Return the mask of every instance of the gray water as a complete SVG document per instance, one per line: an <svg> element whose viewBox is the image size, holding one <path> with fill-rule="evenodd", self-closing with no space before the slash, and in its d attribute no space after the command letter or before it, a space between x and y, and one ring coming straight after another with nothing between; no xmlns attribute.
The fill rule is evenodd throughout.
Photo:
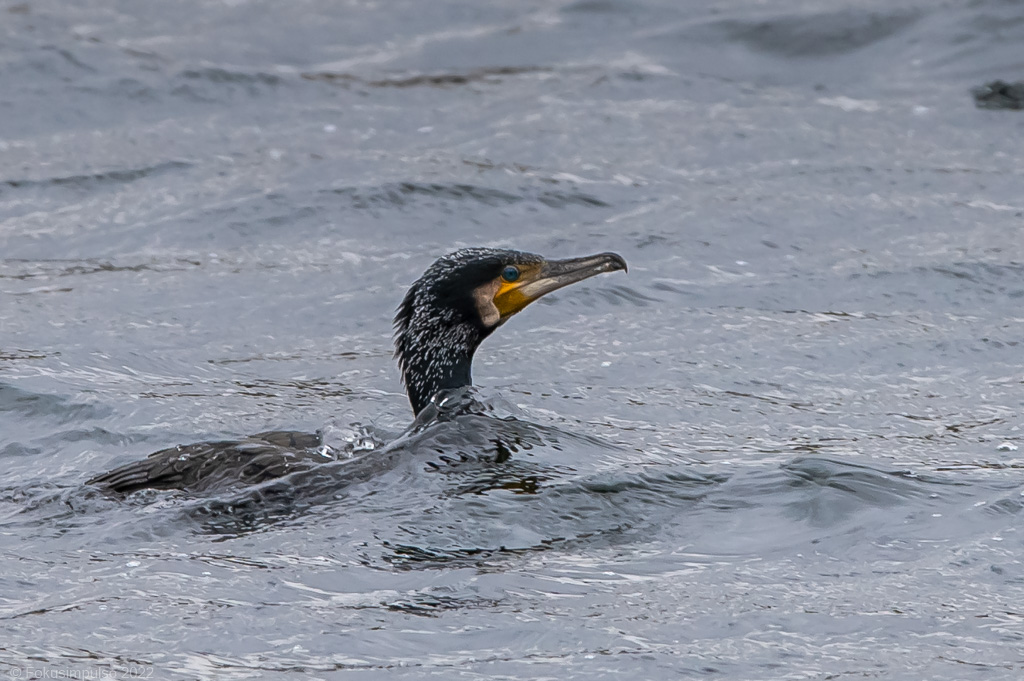
<svg viewBox="0 0 1024 681"><path fill-rule="evenodd" d="M1024 3L1007 0L908 2L585 0L435 2L6 0L0 12L0 671L14 678L224 678L729 679L1020 679L1024 672L1024 455L1022 439L1024 299L1024 114L974 108L971 86L1024 75ZM115 502L82 485L89 477L167 446L279 428L323 430L329 442L361 451L396 437L412 419L390 355L390 318L406 287L438 256L466 244L513 247L558 257L616 250L631 267L546 297L497 332L476 355L478 396L495 409L391 448L379 474L303 495L200 498L146 492ZM487 463L454 435L515 427L527 433L506 463Z"/></svg>

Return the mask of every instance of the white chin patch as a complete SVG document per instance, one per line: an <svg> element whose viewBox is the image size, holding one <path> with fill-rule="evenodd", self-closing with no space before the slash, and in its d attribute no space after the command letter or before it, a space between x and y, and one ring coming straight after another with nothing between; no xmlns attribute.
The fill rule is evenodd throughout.
<svg viewBox="0 0 1024 681"><path fill-rule="evenodd" d="M494 303L494 297L500 287L500 283L496 280L478 287L474 292L474 298L479 316L484 326L490 328L496 326L499 322L501 317L500 313Z"/></svg>

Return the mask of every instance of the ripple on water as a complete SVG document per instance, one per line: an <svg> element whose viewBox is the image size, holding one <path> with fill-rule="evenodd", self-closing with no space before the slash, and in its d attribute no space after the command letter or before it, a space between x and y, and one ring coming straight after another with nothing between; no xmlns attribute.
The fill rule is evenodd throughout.
<svg viewBox="0 0 1024 681"><path fill-rule="evenodd" d="M628 452L599 439L529 422L501 400L479 400L473 390L429 407L405 434L385 446L367 442L363 427L349 433L365 446L343 459L238 491L229 490L209 498L149 490L133 494L127 507L101 498L94 490L44 489L11 491L8 502L34 500L14 515L22 522L59 521L63 531L80 530L108 513L122 518L106 524L116 535L127 521L137 524L133 537L199 530L230 538L325 514L369 531L383 551L375 558L393 565L439 565L447 562L479 564L496 556L637 544L670 532L680 541L697 543L710 553L715 544L731 555L769 550L762 537L771 537L770 550L787 550L825 532L834 533L863 521L862 515L903 509L909 514L947 504L969 492L956 478L921 476L833 458L801 457L767 468L742 467L732 471L659 456L659 464L644 463L642 453ZM728 540L704 527L728 525ZM69 521L69 506L85 514ZM138 508L149 508L142 523L136 516Z"/></svg>
<svg viewBox="0 0 1024 681"><path fill-rule="evenodd" d="M63 396L50 394L36 393L6 384L0 384L0 413L6 412L12 417L35 419L43 419L60 424L92 420L110 414L110 409L94 404L76 403Z"/></svg>
<svg viewBox="0 0 1024 681"><path fill-rule="evenodd" d="M498 206L519 203L539 203L552 208L566 208L574 206L593 207L608 207L604 201L587 193L569 190L561 191L525 185L512 192L484 186L468 184L403 182L374 187L341 187L330 190L331 193L347 197L355 208L384 207L400 208L412 205L416 202L471 202L491 206Z"/></svg>

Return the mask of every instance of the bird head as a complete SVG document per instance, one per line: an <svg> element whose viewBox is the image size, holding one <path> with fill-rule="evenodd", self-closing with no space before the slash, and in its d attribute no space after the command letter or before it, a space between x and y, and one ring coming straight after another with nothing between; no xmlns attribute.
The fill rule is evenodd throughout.
<svg viewBox="0 0 1024 681"><path fill-rule="evenodd" d="M471 361L476 348L492 331L533 302L548 293L604 272L627 269L625 260L617 254L607 253L562 260L548 260L538 255L511 250L467 247L436 260L409 289L395 317L395 353L414 412L419 413L437 390L471 385Z"/></svg>

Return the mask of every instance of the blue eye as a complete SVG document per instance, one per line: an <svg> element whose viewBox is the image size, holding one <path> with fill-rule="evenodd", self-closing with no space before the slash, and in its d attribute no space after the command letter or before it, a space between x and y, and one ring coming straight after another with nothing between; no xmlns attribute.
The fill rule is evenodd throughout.
<svg viewBox="0 0 1024 681"><path fill-rule="evenodd" d="M507 266L503 271L501 277L507 282L514 282L520 277L520 273L517 267L511 266Z"/></svg>

